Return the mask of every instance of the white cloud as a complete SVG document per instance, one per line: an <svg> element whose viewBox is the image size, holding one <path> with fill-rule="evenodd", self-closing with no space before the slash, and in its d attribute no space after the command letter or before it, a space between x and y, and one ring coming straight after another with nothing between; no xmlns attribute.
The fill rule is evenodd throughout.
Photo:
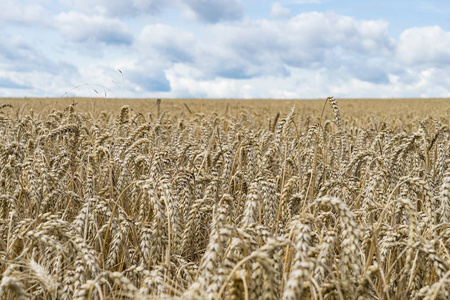
<svg viewBox="0 0 450 300"><path fill-rule="evenodd" d="M132 15L147 14L154 14L159 13L163 9L170 5L173 2L169 0L102 0L101 2L106 9L108 13L114 16ZM93 1L98 2L99 1Z"/></svg>
<svg viewBox="0 0 450 300"><path fill-rule="evenodd" d="M145 14L157 14L167 7L179 0L59 0L63 3L74 10L80 11L89 14L98 14L111 16L115 17L134 16Z"/></svg>
<svg viewBox="0 0 450 300"><path fill-rule="evenodd" d="M44 26L48 25L49 16L50 16L43 6L39 4L40 1L23 1L19 2L14 0L2 0L2 6L0 10L0 24L12 24L26 26L32 25L33 26Z"/></svg>
<svg viewBox="0 0 450 300"><path fill-rule="evenodd" d="M145 59L149 58L159 60L163 59L165 61L173 63L192 61L195 51L196 46L199 41L193 34L181 29L162 24L156 24L154 25L148 25L143 28L137 40L136 45L142 55Z"/></svg>
<svg viewBox="0 0 450 300"><path fill-rule="evenodd" d="M154 61L148 61L144 62L140 61L131 61L126 64L123 64L120 68L124 75L126 88L135 93L146 95L150 93L159 92L171 92L171 83L166 76L167 65L162 62Z"/></svg>
<svg viewBox="0 0 450 300"><path fill-rule="evenodd" d="M30 89L30 87L22 84L18 83L18 81L6 75L1 76L0 74L0 89Z"/></svg>
<svg viewBox="0 0 450 300"><path fill-rule="evenodd" d="M233 20L237 20L242 18L244 13L244 6L240 0L182 0L187 6L192 14L198 19L205 22L210 23L217 23L223 21Z"/></svg>
<svg viewBox="0 0 450 300"><path fill-rule="evenodd" d="M223 62L218 55L225 52L228 64L221 64L222 68L230 68L232 65L238 75L238 70L247 77L255 77L269 75L285 77L290 74L286 67L317 70L321 68L329 68L334 69L343 68L352 74L358 73L350 70L353 65L359 65L363 70L381 72L383 68L375 66L379 60L383 60L394 51L394 44L387 32L387 24L382 21L357 21L351 18L334 14L307 13L299 15L284 22L263 20L255 21L245 21L238 24L221 24L211 28L217 38L209 42L224 51L211 51L210 55L201 55L212 59L210 60ZM361 80L371 80L371 76L365 76L364 72L359 72ZM214 69L214 64L207 64L210 68Z"/></svg>
<svg viewBox="0 0 450 300"><path fill-rule="evenodd" d="M351 17L339 15L334 13L319 13L314 12L308 13L300 14L288 21L285 31L289 32L289 37L292 41L300 43L308 48L315 48L320 50L339 47L347 51L354 52L358 52L373 55L378 55L391 52L393 48L393 44L388 34L388 23L384 21L358 21Z"/></svg>
<svg viewBox="0 0 450 300"><path fill-rule="evenodd" d="M90 16L74 11L65 13L65 12L58 14L55 18L56 21L55 28L60 31L64 38L77 43L85 43L126 44L130 44L132 41L132 34L129 32L125 23L117 19L110 19L100 15Z"/></svg>
<svg viewBox="0 0 450 300"><path fill-rule="evenodd" d="M210 97L232 97L313 97L313 91L321 90L321 85L332 87L337 77L342 79L335 88L339 92L340 85L345 85L344 80L358 82L362 87L364 82L372 86L389 83L390 78L387 63L387 56L393 53L394 44L387 32L387 23L382 21L357 21L351 18L334 14L306 13L297 16L287 21L247 20L236 23L224 23L208 26L201 37L183 29L162 24L147 25L142 30L132 47L140 55L122 68L129 84L130 90L145 92L159 92L177 96ZM277 82L272 89L270 82Z"/></svg>
<svg viewBox="0 0 450 300"><path fill-rule="evenodd" d="M409 65L428 65L449 66L450 62L450 33L437 26L432 27L412 28L404 31L400 36L397 49L398 58Z"/></svg>
<svg viewBox="0 0 450 300"><path fill-rule="evenodd" d="M0 13L0 23L5 30L0 35L0 91L2 95L59 96L69 91L75 95L96 96L93 90L98 87L114 97L191 97L282 98L352 97L448 96L450 84L447 74L450 70L450 32L438 27L420 27L407 29L397 38L392 38L389 32L389 22L381 20L364 21L334 13L311 12L293 15L294 4L322 3L316 0L279 0L275 3L266 1L263 11L270 9L270 16L256 18L245 10L251 1L235 0L44 0L4 0ZM14 34L6 33L17 28L21 30ZM117 68L123 72L124 83Z"/></svg>
<svg viewBox="0 0 450 300"><path fill-rule="evenodd" d="M290 17L291 13L291 11L287 8L283 7L280 3L276 2L277 3L272 4L270 12L270 16L274 18L286 18Z"/></svg>
<svg viewBox="0 0 450 300"><path fill-rule="evenodd" d="M3 42L0 45L0 65L1 69L13 72L45 72L51 74L56 74L65 70L69 70L74 71L74 67L67 63L56 62L49 58L41 51L21 36L16 35L12 36L8 35L0 34L0 38Z"/></svg>
<svg viewBox="0 0 450 300"><path fill-rule="evenodd" d="M209 26L202 37L181 29L161 24L149 25L143 29L135 44L140 56L125 73L130 72L129 80L134 90L159 91L175 97L232 97L259 98L276 97L285 98L325 96L333 92L336 96L353 93L358 90L363 90L364 95L376 91L380 85L387 86L392 78L389 74L391 68L396 69L389 64L389 58L394 52L394 42L388 35L386 21L357 21L352 18L334 14L306 13L297 16L287 21L246 20L235 23L225 23ZM147 68L139 67L138 61ZM346 88L349 84L353 89Z"/></svg>
<svg viewBox="0 0 450 300"><path fill-rule="evenodd" d="M173 8L178 9L184 9L185 15L203 22L210 23L216 23L229 20L237 20L242 18L244 14L244 6L241 0L58 0L72 10L84 13L88 15L99 15L125 18L146 15L159 15L167 9Z"/></svg>
<svg viewBox="0 0 450 300"><path fill-rule="evenodd" d="M282 1L288 4L319 4L323 2L324 1L318 0L284 0L286 1Z"/></svg>

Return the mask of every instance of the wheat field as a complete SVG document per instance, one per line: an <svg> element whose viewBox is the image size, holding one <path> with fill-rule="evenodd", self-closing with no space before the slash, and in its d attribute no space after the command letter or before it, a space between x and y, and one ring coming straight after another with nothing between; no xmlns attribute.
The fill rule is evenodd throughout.
<svg viewBox="0 0 450 300"><path fill-rule="evenodd" d="M450 299L450 188L449 99L375 100L341 100L330 97L322 100L298 101L169 100L3 99L0 106L0 299L361 299Z"/></svg>

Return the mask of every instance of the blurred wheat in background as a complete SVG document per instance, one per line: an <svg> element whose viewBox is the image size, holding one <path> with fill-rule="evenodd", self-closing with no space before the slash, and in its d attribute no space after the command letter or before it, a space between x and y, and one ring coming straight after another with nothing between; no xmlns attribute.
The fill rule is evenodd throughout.
<svg viewBox="0 0 450 300"><path fill-rule="evenodd" d="M0 107L0 299L368 299L448 299L450 295L450 158L448 100L434 113L425 118L418 107L386 116L366 108L363 113L331 97L314 103L317 109L308 111L302 101L288 109L269 110L227 106L211 112L184 102L179 110L167 109L165 99L145 109L136 109L131 102L119 109L89 113L74 102L62 108L33 111L10 101ZM272 100L272 107L282 104Z"/></svg>

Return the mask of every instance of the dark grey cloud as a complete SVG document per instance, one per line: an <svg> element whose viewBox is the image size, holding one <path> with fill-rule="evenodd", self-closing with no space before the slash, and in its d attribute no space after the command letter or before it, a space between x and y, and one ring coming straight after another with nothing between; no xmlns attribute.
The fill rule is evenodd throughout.
<svg viewBox="0 0 450 300"><path fill-rule="evenodd" d="M237 20L241 19L244 14L244 7L241 1L237 0L184 0L185 3L198 19L205 22L210 23L217 23L222 21Z"/></svg>

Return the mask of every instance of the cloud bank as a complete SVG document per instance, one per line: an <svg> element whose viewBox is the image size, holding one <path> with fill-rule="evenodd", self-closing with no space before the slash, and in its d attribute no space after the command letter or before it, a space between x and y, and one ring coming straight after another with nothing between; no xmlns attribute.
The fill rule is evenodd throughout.
<svg viewBox="0 0 450 300"><path fill-rule="evenodd" d="M449 97L450 80L446 76L450 70L450 32L437 25L407 28L398 36L390 35L390 24L383 19L365 20L332 12L294 12L292 2L278 2L268 3L266 14L258 18L249 15L249 2L236 0L172 0L94 1L90 0L30 1L8 1L4 2L11 14L0 13L0 22L5 30L0 35L4 43L0 44L0 93L5 96L60 96L68 91L79 96L93 96L89 88L73 89L86 83L102 86L111 97L195 97L236 98L316 98L331 95L338 97Z"/></svg>

